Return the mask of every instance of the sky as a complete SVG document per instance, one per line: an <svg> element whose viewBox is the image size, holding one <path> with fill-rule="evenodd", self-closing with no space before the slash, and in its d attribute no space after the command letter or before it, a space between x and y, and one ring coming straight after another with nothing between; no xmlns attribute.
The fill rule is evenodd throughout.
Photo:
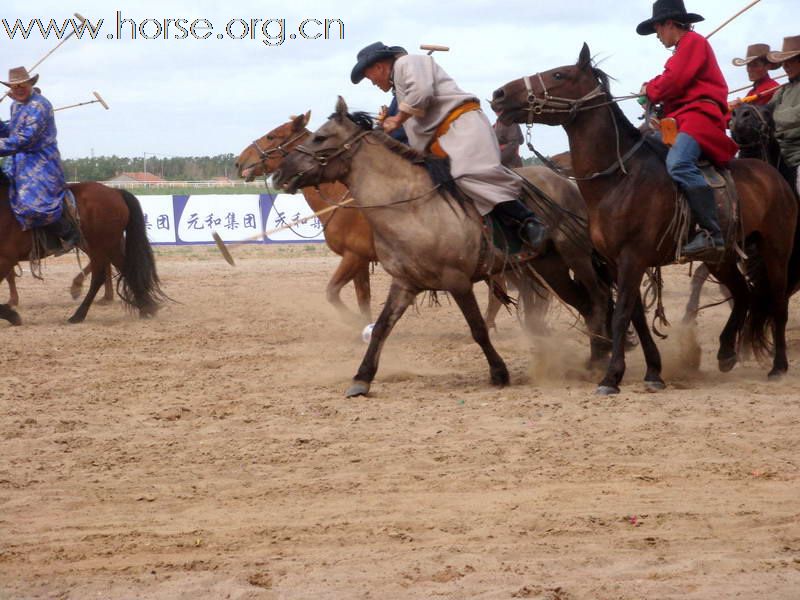
<svg viewBox="0 0 800 600"><path fill-rule="evenodd" d="M575 62L585 41L603 69L616 79L611 90L619 96L638 91L642 83L660 73L670 54L654 36L637 36L635 26L652 15L652 1L596 0L479 2L472 0L410 0L381 4L359 0L349 2L241 0L225 5L207 0L105 1L3 0L0 16L11 28L18 18L25 26L33 19L62 23L76 11L94 23L104 19L98 38L69 39L34 71L40 74L39 87L55 107L93 100L92 91L100 92L111 110L92 104L56 113L60 147L63 158L105 155L157 157L238 154L249 143L296 114L312 110L311 129L322 125L341 94L352 110L376 111L391 98L366 81L354 86L349 78L358 50L375 41L402 46L414 54L422 43L448 45L451 51L436 54L436 59L463 89L487 100L496 88L513 79ZM796 18L797 0L763 0L710 39L731 89L748 85L745 69L731 65L733 57L743 57L749 43L767 43L779 51L784 36L800 35ZM13 41L0 21L0 76L14 66L31 66L57 45L58 38L44 39L37 27L25 40L19 32ZM707 18L695 28L707 35L751 0L686 0L687 9ZM535 146L546 155L569 149L562 128L536 125L532 131ZM642 112L634 101L622 105L632 121ZM323 32L325 18L332 22L329 39L312 37ZM0 117L6 120L11 102L7 98L0 106ZM117 19L125 19L121 39L117 39ZM243 21L254 35L239 39L245 31ZM172 19L164 39L164 20ZM302 22L307 40L297 33ZM131 27L137 27L137 38L132 40Z"/></svg>

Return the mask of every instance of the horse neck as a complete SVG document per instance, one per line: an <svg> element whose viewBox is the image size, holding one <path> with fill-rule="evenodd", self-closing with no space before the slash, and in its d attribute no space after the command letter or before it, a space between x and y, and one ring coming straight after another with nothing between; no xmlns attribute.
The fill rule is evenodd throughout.
<svg viewBox="0 0 800 600"><path fill-rule="evenodd" d="M594 174L602 172L611 167L638 141L636 137L630 130L630 125L622 115L614 115L612 107L601 107L578 113L574 120L563 126L568 136L572 163L572 169L576 178L589 177ZM591 181L579 181L578 185L587 203L591 205L595 199L601 198L608 190L617 185L621 172ZM632 157L626 162L626 166L636 159Z"/></svg>

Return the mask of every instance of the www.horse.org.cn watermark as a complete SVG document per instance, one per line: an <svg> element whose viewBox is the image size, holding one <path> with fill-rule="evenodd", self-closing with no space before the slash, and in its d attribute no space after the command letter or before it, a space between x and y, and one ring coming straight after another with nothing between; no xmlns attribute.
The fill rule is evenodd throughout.
<svg viewBox="0 0 800 600"><path fill-rule="evenodd" d="M289 24L285 18L232 18L223 25L215 26L210 20L203 18L149 18L137 20L123 16L121 11L116 11L114 24L101 18L96 20L72 18L60 21L35 18L25 22L21 19L11 20L4 18L0 21L0 37L3 33L9 40L22 39L26 40L32 37L60 40L72 35L78 38L117 40L185 40L189 39L204 40L212 39L259 40L266 46L279 46L288 40L343 40L345 27L341 18L308 18Z"/></svg>

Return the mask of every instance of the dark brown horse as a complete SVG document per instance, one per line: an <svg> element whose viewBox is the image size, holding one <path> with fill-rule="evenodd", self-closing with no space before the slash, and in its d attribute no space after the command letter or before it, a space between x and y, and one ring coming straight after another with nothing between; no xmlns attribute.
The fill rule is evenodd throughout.
<svg viewBox="0 0 800 600"><path fill-rule="evenodd" d="M609 367L598 388L598 394L617 394L625 369L624 344L625 332L631 319L641 341L647 365L645 381L649 389L663 389L660 356L647 325L639 287L646 269L673 262L678 241L668 233L678 208L676 188L665 169L664 149L646 141L613 101L605 74L593 65L588 46L584 45L577 64L564 66L513 81L494 92L493 105L505 122L534 123L563 126L568 135L573 166L582 194L588 205L590 234L596 249L614 266L618 293L612 325L613 349ZM731 291L735 306L721 335L718 356L720 370L727 371L736 364L740 334L748 319L756 353L769 351L768 329L772 328L774 355L771 378L787 372L785 329L788 315L788 290L796 274L787 275L797 230L798 206L793 193L777 171L761 161L744 159L731 162L730 168L740 198L741 228L749 254L747 279L739 272L735 253L728 251L720 264L708 264L711 273Z"/></svg>
<svg viewBox="0 0 800 600"><path fill-rule="evenodd" d="M84 320L97 293L105 281L109 265L113 264L119 271L118 293L126 305L139 311L141 317L153 316L165 297L161 290L153 253L147 237L143 212L137 198L125 190L115 190L94 181L69 185L76 199L85 251L90 258L92 275L89 292L68 322L78 323ZM29 259L33 244L31 232L22 230L11 210L8 198L8 182L3 176L0 180L0 279L5 278L17 263ZM15 325L21 322L18 313L6 304L0 304L0 317Z"/></svg>

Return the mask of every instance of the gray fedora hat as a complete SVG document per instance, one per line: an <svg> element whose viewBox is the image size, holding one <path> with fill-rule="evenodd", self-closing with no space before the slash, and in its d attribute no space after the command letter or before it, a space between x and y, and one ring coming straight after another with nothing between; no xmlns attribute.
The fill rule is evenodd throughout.
<svg viewBox="0 0 800 600"><path fill-rule="evenodd" d="M352 83L357 84L364 78L364 70L373 64L383 59L406 55L407 51L403 47L397 46L387 46L381 42L375 42L362 49L357 55L357 63L353 68L351 74L351 79Z"/></svg>
<svg viewBox="0 0 800 600"><path fill-rule="evenodd" d="M22 83L29 82L33 85L35 85L39 78L38 74L31 76L25 67L17 67L9 70L8 81L0 81L4 85L8 87Z"/></svg>

